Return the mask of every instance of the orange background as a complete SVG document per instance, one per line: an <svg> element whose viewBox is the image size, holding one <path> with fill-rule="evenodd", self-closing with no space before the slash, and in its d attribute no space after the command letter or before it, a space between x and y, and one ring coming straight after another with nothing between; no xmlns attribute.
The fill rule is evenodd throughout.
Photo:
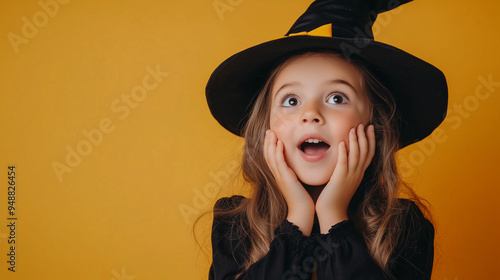
<svg viewBox="0 0 500 280"><path fill-rule="evenodd" d="M311 2L302 0L100 1L2 1L0 12L0 126L2 133L0 144L0 210L0 279L194 279L206 279L208 263L193 239L191 229L194 219L213 204L217 196L231 194L234 189L224 188L239 161L242 140L225 131L210 115L204 97L204 86L215 67L227 57L245 48L283 35ZM498 174L500 114L500 41L497 36L499 1L419 0L380 16L374 30L377 40L399 47L437 66L447 75L450 93L448 118L432 136L401 151L400 158L403 173L420 195L430 200L436 221L436 255L433 279L496 279L500 273L499 188L494 176ZM7 167L16 164L16 273L8 271ZM201 243L207 245L209 217L201 222Z"/></svg>

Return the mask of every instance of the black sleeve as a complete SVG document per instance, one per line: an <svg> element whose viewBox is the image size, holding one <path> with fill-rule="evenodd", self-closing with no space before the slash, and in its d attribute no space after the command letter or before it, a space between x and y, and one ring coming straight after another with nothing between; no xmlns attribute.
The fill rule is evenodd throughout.
<svg viewBox="0 0 500 280"><path fill-rule="evenodd" d="M303 261L307 258L307 247L310 243L306 236L301 233L298 227L285 220L280 227L274 240L271 242L269 252L260 260L251 265L248 270L237 279L247 280L254 279L262 280L271 279L292 279L287 277L298 271L304 277L301 279L309 279L312 269L308 272L301 269ZM233 228L234 220L226 217L215 215L212 230L212 252L213 256L212 265L209 272L209 280L232 280L242 269L242 265L247 253L249 245L248 239L242 239ZM234 204L234 200L240 199L234 196L230 198L223 198L216 203L216 207Z"/></svg>
<svg viewBox="0 0 500 280"><path fill-rule="evenodd" d="M348 220L332 226L328 233L309 237L304 236L296 226L286 220L281 225L275 238L271 243L269 252L260 260L253 264L239 279L310 279L315 266L318 280L343 279L402 279L407 280L430 279L433 261L433 252L434 228L414 203L408 200L409 209L407 217L399 244L391 257L392 264L389 268L390 276L384 274L378 265L371 258L364 242L358 235L352 222ZM242 265L246 257L249 246L248 238L241 237L233 228L234 220L223 216L215 215L212 233L213 262L209 274L209 280L223 280L233 279L243 269ZM219 200L216 205L234 206L240 198L233 197Z"/></svg>
<svg viewBox="0 0 500 280"><path fill-rule="evenodd" d="M353 224L350 220L346 220L335 225L331 228L327 234L322 234L316 237L313 255L317 262L317 280L344 279L385 279L384 275L380 267L374 263L363 241L358 238L355 232Z"/></svg>
<svg viewBox="0 0 500 280"><path fill-rule="evenodd" d="M357 234L351 221L344 221L332 226L328 233L317 236L315 241L314 256L318 263L317 269L318 280L335 279L400 279L405 280L430 279L433 261L433 251L434 229L432 225L413 202L406 200L409 209L399 244L391 257L392 263L389 267L390 275L385 275L381 269L373 260L369 254L365 244Z"/></svg>

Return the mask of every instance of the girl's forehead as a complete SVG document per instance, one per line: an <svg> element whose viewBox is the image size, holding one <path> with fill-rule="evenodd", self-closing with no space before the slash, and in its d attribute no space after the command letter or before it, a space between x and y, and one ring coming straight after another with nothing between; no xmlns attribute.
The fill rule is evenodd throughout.
<svg viewBox="0 0 500 280"><path fill-rule="evenodd" d="M351 84L361 92L364 92L364 81L362 72L354 65L337 55L332 53L308 53L292 57L283 63L276 75L272 91L273 92L284 84L289 83L298 83L312 81L317 82L333 80L343 80Z"/></svg>

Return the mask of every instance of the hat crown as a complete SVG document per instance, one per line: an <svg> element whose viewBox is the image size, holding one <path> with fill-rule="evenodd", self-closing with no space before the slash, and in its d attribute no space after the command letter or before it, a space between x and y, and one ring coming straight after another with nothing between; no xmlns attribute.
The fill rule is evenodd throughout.
<svg viewBox="0 0 500 280"><path fill-rule="evenodd" d="M443 120L446 115L448 98L448 90L445 76L438 68L396 47L373 40L372 26L379 13L391 10L411 0L316 0L307 10L295 23L285 37L262 43L235 54L220 64L210 77L206 87L206 96L208 105L212 114L221 125L234 134L244 136L246 127L259 94L268 80L270 73L281 63L291 56L306 52L325 51L341 54L347 59L353 54L362 62L378 81L385 86L396 102L396 111L399 121L399 149L427 137ZM324 30L329 30L332 36L324 34Z"/></svg>
<svg viewBox="0 0 500 280"><path fill-rule="evenodd" d="M355 38L361 38L373 40L374 38L372 30L372 26L379 13L391 10L401 5L413 1L411 0L315 0L309 7L297 20L285 36L295 33L308 32L326 24L332 24L332 37Z"/></svg>

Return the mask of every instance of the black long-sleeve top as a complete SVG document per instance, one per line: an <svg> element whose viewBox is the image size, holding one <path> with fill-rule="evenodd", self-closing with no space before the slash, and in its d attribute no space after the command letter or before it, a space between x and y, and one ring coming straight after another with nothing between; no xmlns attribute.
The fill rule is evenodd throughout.
<svg viewBox="0 0 500 280"><path fill-rule="evenodd" d="M399 244L392 254L393 264L390 268L391 278L384 274L380 268L372 259L368 252L365 244L350 220L343 221L331 227L327 234L320 234L318 225L314 226L311 236L304 236L298 227L285 219L275 232L275 237L270 245L269 252L261 259L250 266L238 279L256 279L260 280L273 279L288 279L292 280L317 278L318 280L335 279L430 279L433 262L433 255L434 227L424 216L416 204L409 200L402 200L409 205L406 222ZM233 216L215 214L212 230L212 241L213 259L209 274L209 280L233 280L241 270L250 247L250 242L247 237L242 237L234 227L239 224ZM235 196L228 198L223 198L218 201L214 208L227 210L236 207L245 198L241 196Z"/></svg>

